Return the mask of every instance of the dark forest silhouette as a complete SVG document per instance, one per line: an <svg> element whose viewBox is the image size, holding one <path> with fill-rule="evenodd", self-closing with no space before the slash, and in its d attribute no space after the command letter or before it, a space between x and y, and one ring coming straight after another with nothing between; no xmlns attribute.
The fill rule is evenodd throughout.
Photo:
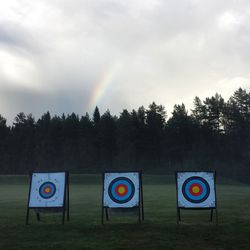
<svg viewBox="0 0 250 250"><path fill-rule="evenodd" d="M48 112L36 121L31 114L19 113L15 118L12 126L8 126L5 119L0 114L0 174L25 174L32 170L52 170L65 169L75 173L96 173L108 169L124 170L139 169L149 173L173 173L175 169L183 170L198 169L202 170L215 169L222 175L229 176L248 181L250 176L250 93L240 88L226 101L218 94L202 101L199 97L195 97L193 110L188 114L184 104L174 106L174 110L169 118L164 107L153 102L148 108L141 107L137 110L123 110L119 116L112 116L108 110L101 116L97 106L92 117L87 114L80 117L74 113L69 115L53 116Z"/></svg>

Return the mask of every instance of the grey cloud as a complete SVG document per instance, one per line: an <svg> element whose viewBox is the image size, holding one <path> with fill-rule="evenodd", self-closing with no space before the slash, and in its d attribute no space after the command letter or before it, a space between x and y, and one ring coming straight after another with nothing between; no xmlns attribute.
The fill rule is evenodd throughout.
<svg viewBox="0 0 250 250"><path fill-rule="evenodd" d="M52 114L56 114L61 115L62 113L69 114L75 112L80 115L84 115L86 111L85 108L88 104L89 98L89 92L80 92L77 90L59 90L53 93L44 93L33 91L27 89L21 88L6 88L3 90L2 88L0 93L1 105L0 114L7 118L9 124L11 124L14 118L18 113L23 112L27 114L32 113L37 120L44 113L48 111Z"/></svg>
<svg viewBox="0 0 250 250"><path fill-rule="evenodd" d="M40 49L37 45L32 35L29 31L20 25L15 23L4 22L0 22L0 46L2 45L1 44L16 51L16 53L21 53L25 52L30 54L33 53L37 53L41 50Z"/></svg>

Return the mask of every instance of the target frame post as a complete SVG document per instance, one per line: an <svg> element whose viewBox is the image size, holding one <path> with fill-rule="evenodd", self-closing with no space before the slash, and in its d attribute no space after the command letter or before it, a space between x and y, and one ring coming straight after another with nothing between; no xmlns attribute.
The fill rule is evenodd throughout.
<svg viewBox="0 0 250 250"><path fill-rule="evenodd" d="M104 174L105 174L103 171L102 176L102 194L101 209L101 223L103 226L104 222L104 206L103 202L104 198Z"/></svg>
<svg viewBox="0 0 250 250"><path fill-rule="evenodd" d="M68 204L67 200L68 194L68 175L66 171L65 172L65 182L64 191L64 195L63 210L62 219L62 223L63 225L65 221L65 217L66 207L68 210ZM67 216L68 218L68 214L67 212Z"/></svg>
<svg viewBox="0 0 250 250"><path fill-rule="evenodd" d="M104 206L103 199L104 201L104 184L105 172L103 172L102 175L102 184L103 182L102 189L102 195L101 210L101 224L104 225L104 212L105 214L106 221L110 221L109 220L108 208Z"/></svg>
<svg viewBox="0 0 250 250"><path fill-rule="evenodd" d="M177 215L177 223L178 225L181 220L180 209L178 205L178 190L177 175L178 171L175 172L175 176L176 190L176 197L177 197L176 201Z"/></svg>
<svg viewBox="0 0 250 250"><path fill-rule="evenodd" d="M141 214L142 216L141 211L141 204L142 200L141 193L141 174L139 171L139 202L138 207L139 205L138 212L138 221L140 225L141 223Z"/></svg>
<svg viewBox="0 0 250 250"><path fill-rule="evenodd" d="M29 189L27 203L26 219L26 225L29 225L29 214L30 210L29 205L30 199L31 187L32 177L31 179L32 173L33 172L29 172Z"/></svg>
<svg viewBox="0 0 250 250"><path fill-rule="evenodd" d="M199 171L196 170L192 171L175 171L176 192L176 201L177 211L177 224L179 224L181 220L181 210L210 210L210 220L212 223L214 215L213 217L213 215L214 209L215 211L215 221L216 227L218 224L218 218L217 203L216 184L216 171L207 171L201 170ZM179 206L178 201L179 201L178 182L178 173L194 173L213 173L214 187L214 203L215 203L213 207L189 207Z"/></svg>
<svg viewBox="0 0 250 250"><path fill-rule="evenodd" d="M218 224L218 212L217 197L217 173L218 172L214 171L214 179L215 187L214 185L215 199L215 221L217 227Z"/></svg>
<svg viewBox="0 0 250 250"><path fill-rule="evenodd" d="M143 195L143 191L142 176L142 171L140 171L139 174L140 190L140 194L141 204L140 202L141 206L141 211L142 221L144 221L144 206Z"/></svg>
<svg viewBox="0 0 250 250"><path fill-rule="evenodd" d="M67 221L71 220L70 219L69 210L69 196L70 198L69 189L69 173L70 172L66 171L67 185L67 191L66 189L67 195L66 193L67 199L66 204L67 206L67 210L66 208L67 214Z"/></svg>

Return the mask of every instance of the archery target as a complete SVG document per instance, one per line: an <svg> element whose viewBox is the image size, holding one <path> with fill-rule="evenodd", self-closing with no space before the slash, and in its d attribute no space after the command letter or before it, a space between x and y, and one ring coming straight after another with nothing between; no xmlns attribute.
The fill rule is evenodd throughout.
<svg viewBox="0 0 250 250"><path fill-rule="evenodd" d="M134 207L139 205L139 173L134 172L132 173L105 173L104 178L104 194L103 198L104 206L111 207L111 208L120 207L120 208L125 207Z"/></svg>
<svg viewBox="0 0 250 250"><path fill-rule="evenodd" d="M215 191L214 174L211 172L178 172L177 175L178 203L178 207L193 208L208 208L215 207L216 203L215 198Z"/></svg>
<svg viewBox="0 0 250 250"><path fill-rule="evenodd" d="M63 207L64 202L65 182L65 172L59 172L55 173L33 173L32 176L31 187L29 203L29 207Z"/></svg>

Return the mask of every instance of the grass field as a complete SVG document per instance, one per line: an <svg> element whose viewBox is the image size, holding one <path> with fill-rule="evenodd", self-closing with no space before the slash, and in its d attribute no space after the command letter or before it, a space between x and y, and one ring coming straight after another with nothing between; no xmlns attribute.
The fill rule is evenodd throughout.
<svg viewBox="0 0 250 250"><path fill-rule="evenodd" d="M250 249L250 186L226 180L219 180L217 188L219 224L216 228L214 223L209 222L209 211L182 211L183 222L178 226L176 222L176 192L173 177L165 176L143 176L144 192L145 220L140 226L136 217L126 218L114 217L102 227L101 222L101 176L86 176L72 176L70 187L70 221L61 226L61 216L57 214L42 214L41 222L36 221L35 214L31 211L30 221L31 225L26 226L25 221L28 186L28 178L22 176L16 177L0 176L0 249L72 249L190 249Z"/></svg>

